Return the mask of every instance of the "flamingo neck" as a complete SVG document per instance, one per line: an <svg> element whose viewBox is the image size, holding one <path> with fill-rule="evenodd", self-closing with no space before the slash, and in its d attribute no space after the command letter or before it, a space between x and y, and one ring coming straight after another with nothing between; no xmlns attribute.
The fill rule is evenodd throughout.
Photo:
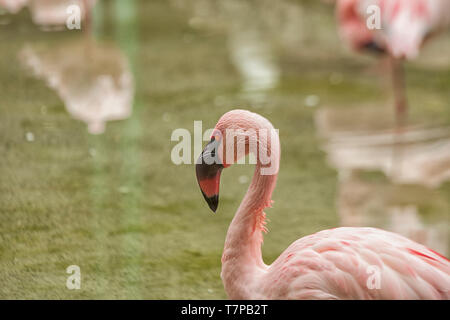
<svg viewBox="0 0 450 320"><path fill-rule="evenodd" d="M267 268L262 259L261 247L263 240L263 236L262 231L266 232L264 208L271 206L271 196L276 183L277 175L261 175L261 166L257 163L252 181L244 198L231 223L227 233L224 250L222 257L222 277L226 291L231 299L249 299L252 285L255 281Z"/></svg>

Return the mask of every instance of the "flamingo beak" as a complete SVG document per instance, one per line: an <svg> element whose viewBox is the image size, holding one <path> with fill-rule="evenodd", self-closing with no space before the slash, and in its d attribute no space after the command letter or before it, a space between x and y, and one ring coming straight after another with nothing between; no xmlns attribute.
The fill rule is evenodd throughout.
<svg viewBox="0 0 450 320"><path fill-rule="evenodd" d="M214 212L216 212L219 200L219 194L220 178L221 172L224 167L222 163L219 160L217 150L218 142L213 138L204 149L196 163L196 172L197 180L203 195L210 208Z"/></svg>
<svg viewBox="0 0 450 320"><path fill-rule="evenodd" d="M378 45L375 41L370 41L362 45L362 49L368 50L370 52L377 54L382 54L386 53L386 50L382 47Z"/></svg>

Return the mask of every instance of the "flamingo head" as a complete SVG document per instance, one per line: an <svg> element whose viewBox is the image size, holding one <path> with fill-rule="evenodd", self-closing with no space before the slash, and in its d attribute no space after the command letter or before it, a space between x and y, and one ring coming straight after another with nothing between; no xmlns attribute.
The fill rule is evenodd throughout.
<svg viewBox="0 0 450 320"><path fill-rule="evenodd" d="M211 210L216 213L219 200L219 190L221 173L223 169L228 167L244 156L248 154L249 150L249 137L246 131L237 129L241 127L237 124L240 119L235 116L241 113L237 110L226 113L219 121L212 133L211 139L203 150L196 163L196 172L197 180L203 195ZM244 148L234 148L236 140L238 146L242 141ZM233 143L226 143L227 140L233 141ZM240 155L239 151L244 151Z"/></svg>
<svg viewBox="0 0 450 320"><path fill-rule="evenodd" d="M343 40L348 43L351 48L356 51L367 51L378 54L385 53L385 46L376 35L373 31L368 29L366 22L360 13L361 9L361 4L359 0L337 0L336 14L339 26L340 35Z"/></svg>
<svg viewBox="0 0 450 320"><path fill-rule="evenodd" d="M266 174L275 174L278 172L279 154L279 143L277 134L272 137L273 126L268 120L257 114L244 110L232 110L223 115L218 122L211 135L211 139L200 155L196 163L196 172L197 180L203 195L206 201L213 212L217 210L219 199L219 194L220 178L222 170L237 162L250 153L256 156L256 163L261 166L263 171L267 169ZM266 153L270 159L266 162L261 161L260 146ZM275 147L273 154L270 146Z"/></svg>

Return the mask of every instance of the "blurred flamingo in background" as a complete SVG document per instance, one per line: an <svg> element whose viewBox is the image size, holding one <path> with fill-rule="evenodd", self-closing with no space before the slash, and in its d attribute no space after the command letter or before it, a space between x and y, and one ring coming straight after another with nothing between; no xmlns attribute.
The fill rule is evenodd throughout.
<svg viewBox="0 0 450 320"><path fill-rule="evenodd" d="M12 14L18 13L23 7L28 6L30 10L33 22L38 25L46 27L64 26L71 13L67 11L71 5L77 5L80 9L80 20L85 22L85 28L82 28L89 32L91 25L91 20L92 10L97 0L0 0L0 7L2 7Z"/></svg>
<svg viewBox="0 0 450 320"><path fill-rule="evenodd" d="M91 12L95 4L96 0L29 0L29 5L32 16L33 22L44 27L55 26L64 26L70 14L67 9L72 5L77 5L80 9L80 19L86 24L82 29L88 33L89 33L91 26Z"/></svg>
<svg viewBox="0 0 450 320"><path fill-rule="evenodd" d="M336 12L341 36L354 50L359 51L367 50L379 53L385 53L390 56L397 116L403 120L408 110L404 86L404 77L401 59L413 59L417 57L421 48L426 41L450 25L450 1L446 0L337 0ZM380 28L370 30L367 21L375 12L371 12L369 8L374 5L379 8L380 17Z"/></svg>
<svg viewBox="0 0 450 320"><path fill-rule="evenodd" d="M205 147L196 165L196 173L198 182L204 197L211 209L215 212L218 205L220 179L221 171L240 159L234 146L235 138L230 141L227 130L234 129L238 143L245 144L245 153L253 152L257 162L252 182L228 229L222 260L222 279L229 298L234 299L450 299L450 261L441 255L400 235L373 228L339 228L322 231L295 241L269 266L262 261L261 247L263 239L262 232L266 230L264 208L271 206L271 197L276 183L279 165L280 149L279 138L271 123L260 115L243 110L233 110L222 116L214 129L210 143ZM271 161L263 165L261 153L266 153ZM273 172L263 172L268 166L272 168Z"/></svg>

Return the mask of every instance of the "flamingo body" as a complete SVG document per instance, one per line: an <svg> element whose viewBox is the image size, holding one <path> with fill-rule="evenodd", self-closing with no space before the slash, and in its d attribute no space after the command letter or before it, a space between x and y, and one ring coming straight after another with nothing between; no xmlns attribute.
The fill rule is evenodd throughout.
<svg viewBox="0 0 450 320"><path fill-rule="evenodd" d="M335 229L326 230L300 239L291 244L272 265L268 267L266 275L261 279L266 285L261 288L261 298L265 297L271 299L450 299L450 263L446 258L419 244L397 234L374 228L355 228L344 227Z"/></svg>
<svg viewBox="0 0 450 320"><path fill-rule="evenodd" d="M262 130L272 131L273 127L267 119L245 110L233 110L221 117L213 132L211 142L205 147L196 166L197 178L204 197L213 211L217 210L221 171L237 161L242 155L236 154L236 148L229 141L237 141L245 144L246 153L253 152L257 160L254 176L246 194L233 219L228 230L222 257L222 278L226 292L231 299L450 299L450 261L441 255L400 235L373 228L339 228L323 231L297 240L286 249L272 265L267 265L263 262L261 252L262 234L265 229L265 217L264 208L271 206L271 196L275 186L278 172L280 152L278 135L262 135ZM261 154L250 147L255 142L258 150L264 150L270 157L272 163L262 162ZM228 129L240 130L236 139L229 140ZM276 171L265 175L261 169L269 165L274 167ZM211 156L217 161L211 162Z"/></svg>
<svg viewBox="0 0 450 320"><path fill-rule="evenodd" d="M341 36L354 50L376 48L380 51L385 51L396 58L402 58L413 59L417 57L422 46L429 38L450 25L450 2L446 0L337 0L337 15ZM376 5L380 10L380 29L369 29L367 22L370 15L367 10L371 5Z"/></svg>
<svg viewBox="0 0 450 320"><path fill-rule="evenodd" d="M404 74L400 59L413 59L417 57L423 44L431 37L446 27L450 25L450 1L446 0L337 0L336 10L341 37L356 51L361 51L365 49L380 53L387 53L390 59L392 80L395 102L397 122L402 125L407 117L408 106L405 88Z"/></svg>

